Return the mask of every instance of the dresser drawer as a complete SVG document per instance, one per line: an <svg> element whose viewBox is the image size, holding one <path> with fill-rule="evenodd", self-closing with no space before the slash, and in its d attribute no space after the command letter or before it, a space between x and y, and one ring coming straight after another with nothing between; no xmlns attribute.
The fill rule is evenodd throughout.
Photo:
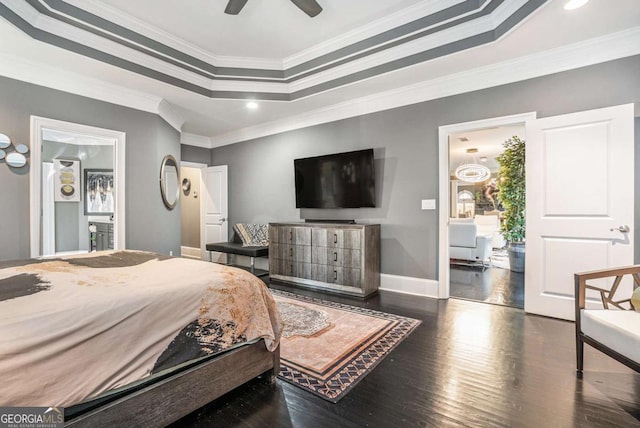
<svg viewBox="0 0 640 428"><path fill-rule="evenodd" d="M270 237L270 242L274 242L282 244L311 245L311 229L304 227L290 227L288 226L284 227L270 227L269 231Z"/></svg>
<svg viewBox="0 0 640 428"><path fill-rule="evenodd" d="M333 248L317 247L313 246L311 253L311 263L318 264L323 264L333 266L340 266L352 268L360 268L361 264L361 250Z"/></svg>
<svg viewBox="0 0 640 428"><path fill-rule="evenodd" d="M336 248L359 249L361 248L361 230L343 229L312 229L312 242L313 246Z"/></svg>
<svg viewBox="0 0 640 428"><path fill-rule="evenodd" d="M328 266L327 273L326 281L327 283L343 285L357 287L361 287L361 273L360 269L354 269L339 267L332 267Z"/></svg>
<svg viewBox="0 0 640 428"><path fill-rule="evenodd" d="M302 278L307 279L311 279L312 273L311 264L302 262L296 262L289 260L275 259L272 261L270 261L270 268L271 274L279 275Z"/></svg>
<svg viewBox="0 0 640 428"><path fill-rule="evenodd" d="M311 261L311 246L274 243L276 244L270 244L270 252L273 256L275 258L292 261L310 263Z"/></svg>

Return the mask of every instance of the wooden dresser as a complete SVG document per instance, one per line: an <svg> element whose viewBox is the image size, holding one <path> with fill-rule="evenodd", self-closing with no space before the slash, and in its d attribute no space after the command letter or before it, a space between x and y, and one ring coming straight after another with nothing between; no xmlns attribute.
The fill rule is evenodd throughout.
<svg viewBox="0 0 640 428"><path fill-rule="evenodd" d="M269 230L270 239L269 254L270 277L275 280L283 281L307 288L319 289L361 297L365 297L377 292L380 281L380 225L328 223L271 223Z"/></svg>

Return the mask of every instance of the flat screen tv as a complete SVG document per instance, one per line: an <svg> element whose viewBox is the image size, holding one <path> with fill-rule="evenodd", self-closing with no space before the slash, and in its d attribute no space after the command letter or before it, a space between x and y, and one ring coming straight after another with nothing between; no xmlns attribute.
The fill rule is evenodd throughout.
<svg viewBox="0 0 640 428"><path fill-rule="evenodd" d="M294 160L295 176L296 208L350 208L375 207L375 187L374 154L373 148L362 150Z"/></svg>

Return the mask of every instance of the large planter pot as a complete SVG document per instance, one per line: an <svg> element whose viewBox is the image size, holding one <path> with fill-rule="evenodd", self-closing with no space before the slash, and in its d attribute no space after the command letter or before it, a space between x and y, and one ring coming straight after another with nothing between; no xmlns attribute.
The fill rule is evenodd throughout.
<svg viewBox="0 0 640 428"><path fill-rule="evenodd" d="M525 243L510 243L508 249L509 260L510 266L510 270L514 272L524 272L525 268Z"/></svg>

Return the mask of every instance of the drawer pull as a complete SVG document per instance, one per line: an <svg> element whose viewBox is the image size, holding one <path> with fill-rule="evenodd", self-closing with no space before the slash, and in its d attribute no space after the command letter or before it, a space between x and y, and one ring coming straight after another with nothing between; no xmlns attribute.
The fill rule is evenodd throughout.
<svg viewBox="0 0 640 428"><path fill-rule="evenodd" d="M338 241L337 235L338 234L334 233L334 243L338 244L337 243Z"/></svg>
<svg viewBox="0 0 640 428"><path fill-rule="evenodd" d="M293 235L291 229L289 232L290 237L289 238L290 241L294 240L293 239Z"/></svg>
<svg viewBox="0 0 640 428"><path fill-rule="evenodd" d="M337 281L337 270L334 270L334 281Z"/></svg>
<svg viewBox="0 0 640 428"><path fill-rule="evenodd" d="M290 256L293 257L293 248L290 248Z"/></svg>
<svg viewBox="0 0 640 428"><path fill-rule="evenodd" d="M334 262L337 262L337 252L334 252Z"/></svg>

